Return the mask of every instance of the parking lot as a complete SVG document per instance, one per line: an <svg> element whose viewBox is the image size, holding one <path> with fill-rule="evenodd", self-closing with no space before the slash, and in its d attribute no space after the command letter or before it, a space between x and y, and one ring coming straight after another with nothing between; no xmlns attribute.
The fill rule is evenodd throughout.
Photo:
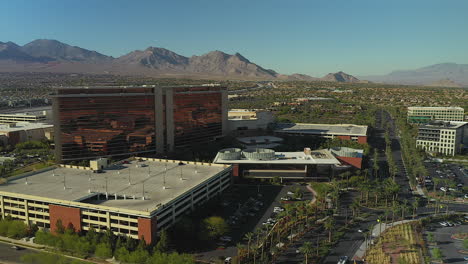
<svg viewBox="0 0 468 264"><path fill-rule="evenodd" d="M450 236L457 233L468 233L468 226L466 222L462 221L442 221L444 222L430 224L429 231L425 231L426 239L428 233L432 233L435 241L442 252L443 256L444 263L463 264L467 262L464 259L465 255L460 252L463 248L462 241L454 239ZM447 225L443 223L448 223Z"/></svg>
<svg viewBox="0 0 468 264"><path fill-rule="evenodd" d="M220 206L223 208L221 216L228 222L230 228L230 232L217 242L217 249L199 254L198 257L205 260L214 260L223 257L235 256L237 253L236 243L247 243L244 239L245 234L265 225L272 225L276 221L275 214L275 208L282 208L285 203L294 203L294 194L298 188L303 195L300 200L310 200L314 197L308 190L305 185L294 184L281 186L277 185L261 184L257 185L253 184L244 184L240 185L235 185L227 192L222 197ZM289 201L283 201L287 197L291 197Z"/></svg>
<svg viewBox="0 0 468 264"><path fill-rule="evenodd" d="M434 189L434 184L437 185L435 189L438 194L443 195L445 191L447 194L456 198L463 199L466 193L464 187L468 186L468 171L463 165L459 164L444 163L430 162L425 162L425 166L430 176L425 178L425 185L429 192Z"/></svg>

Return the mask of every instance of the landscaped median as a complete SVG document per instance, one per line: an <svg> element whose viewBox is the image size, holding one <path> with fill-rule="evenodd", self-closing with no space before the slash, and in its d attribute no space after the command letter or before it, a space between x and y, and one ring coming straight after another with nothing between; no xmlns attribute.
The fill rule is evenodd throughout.
<svg viewBox="0 0 468 264"><path fill-rule="evenodd" d="M422 238L421 233L422 225L418 222L412 222L397 225L389 228L382 233L375 244L367 251L365 258L369 264L387 264L396 263L419 264L423 262L423 254L422 249L425 241Z"/></svg>

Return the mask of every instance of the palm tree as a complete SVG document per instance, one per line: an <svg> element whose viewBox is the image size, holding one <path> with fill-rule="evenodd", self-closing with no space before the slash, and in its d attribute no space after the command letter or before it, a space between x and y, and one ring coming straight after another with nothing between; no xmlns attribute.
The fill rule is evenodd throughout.
<svg viewBox="0 0 468 264"><path fill-rule="evenodd" d="M374 178L376 178L379 168L378 159L378 155L377 150L374 149L373 160L373 170Z"/></svg>
<svg viewBox="0 0 468 264"><path fill-rule="evenodd" d="M243 248L244 250L244 245L240 243L238 243L237 242L236 247L238 251L237 256L237 263L240 264L241 256L241 252Z"/></svg>
<svg viewBox="0 0 468 264"><path fill-rule="evenodd" d="M305 258L305 264L308 264L308 256L313 253L314 248L311 242L307 241L299 248L300 252L304 254Z"/></svg>
<svg viewBox="0 0 468 264"><path fill-rule="evenodd" d="M255 233L249 232L244 235L244 239L248 241L247 250L247 258L249 258L250 250L250 246L252 238L253 240L254 234Z"/></svg>
<svg viewBox="0 0 468 264"><path fill-rule="evenodd" d="M406 200L404 200L403 203L400 208L401 208L402 214L402 219L403 221L405 217L405 213L408 209L408 201Z"/></svg>
<svg viewBox="0 0 468 264"><path fill-rule="evenodd" d="M413 212L413 220L415 217L416 211L419 206L420 198L416 197L412 204Z"/></svg>
<svg viewBox="0 0 468 264"><path fill-rule="evenodd" d="M325 221L324 226L324 227L327 231L328 229L329 235L329 243L331 243L332 239L332 231L334 227L335 223L335 221L333 217L330 217Z"/></svg>
<svg viewBox="0 0 468 264"><path fill-rule="evenodd" d="M356 199L352 202L351 207L350 205L353 214L353 218L356 217L358 217L359 213L360 205L359 206L359 201Z"/></svg>

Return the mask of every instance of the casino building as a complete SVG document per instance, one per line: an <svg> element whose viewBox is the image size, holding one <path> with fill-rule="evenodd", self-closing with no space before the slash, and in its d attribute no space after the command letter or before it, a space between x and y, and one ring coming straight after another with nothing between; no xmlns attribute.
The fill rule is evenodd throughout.
<svg viewBox="0 0 468 264"><path fill-rule="evenodd" d="M146 153L156 153L163 154L194 143L207 142L226 135L228 129L227 92L226 87L213 84L195 86L176 86L164 87L152 85L132 86L65 87L57 88L56 93L53 97L53 107L55 132L56 157L58 163L70 161L103 157L138 155Z"/></svg>

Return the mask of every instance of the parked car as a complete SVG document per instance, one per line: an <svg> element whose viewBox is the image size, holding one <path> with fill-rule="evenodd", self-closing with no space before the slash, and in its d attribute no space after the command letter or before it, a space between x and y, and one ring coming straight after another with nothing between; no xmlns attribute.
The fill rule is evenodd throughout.
<svg viewBox="0 0 468 264"><path fill-rule="evenodd" d="M440 225L446 227L448 226L448 223L446 222L439 222Z"/></svg>
<svg viewBox="0 0 468 264"><path fill-rule="evenodd" d="M348 263L348 256L341 256L337 264L344 264Z"/></svg>
<svg viewBox="0 0 468 264"><path fill-rule="evenodd" d="M447 188L443 187L440 187L440 190L444 192L447 192Z"/></svg>

